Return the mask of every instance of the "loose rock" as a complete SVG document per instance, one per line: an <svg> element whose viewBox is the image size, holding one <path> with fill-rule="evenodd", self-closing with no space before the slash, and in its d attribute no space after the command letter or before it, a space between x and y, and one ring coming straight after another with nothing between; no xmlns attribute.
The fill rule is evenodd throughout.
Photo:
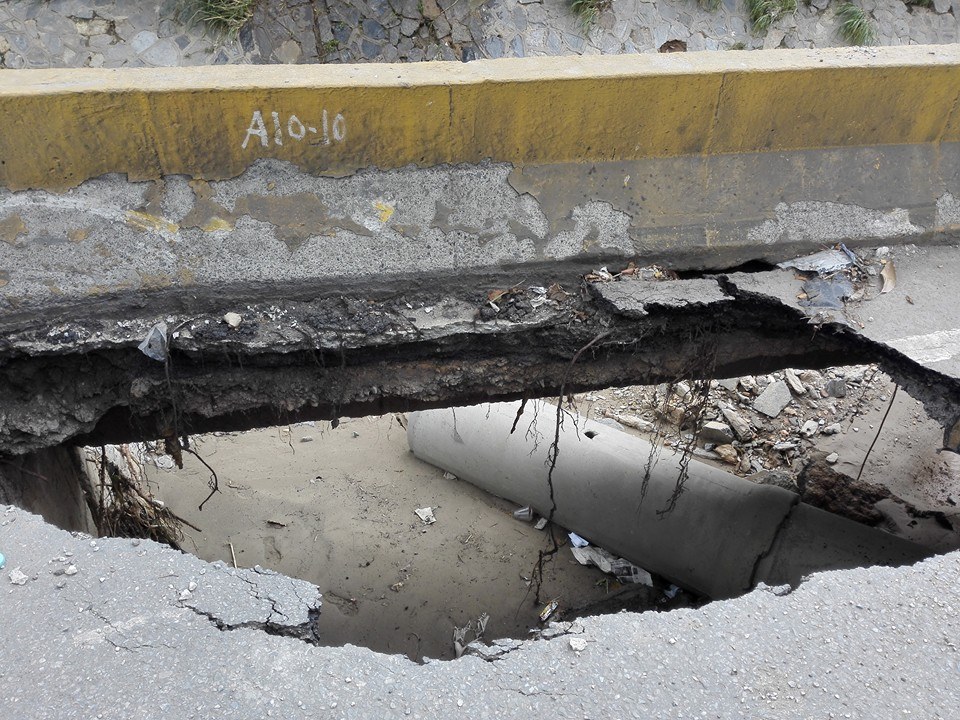
<svg viewBox="0 0 960 720"><path fill-rule="evenodd" d="M791 400L792 396L786 382L781 380L772 383L755 399L753 405L754 409L770 417L777 417L789 403Z"/></svg>

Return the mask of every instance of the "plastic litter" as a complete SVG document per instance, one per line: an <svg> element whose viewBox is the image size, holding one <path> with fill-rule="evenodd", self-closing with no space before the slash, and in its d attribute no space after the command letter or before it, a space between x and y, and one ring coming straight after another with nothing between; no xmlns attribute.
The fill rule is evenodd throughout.
<svg viewBox="0 0 960 720"><path fill-rule="evenodd" d="M677 585L672 585L664 591L664 594L667 598L672 599L679 593L680 589Z"/></svg>
<svg viewBox="0 0 960 720"><path fill-rule="evenodd" d="M415 509L415 513L425 525L435 524L436 520L432 507L421 508Z"/></svg>
<svg viewBox="0 0 960 720"><path fill-rule="evenodd" d="M843 300L852 296L855 290L853 284L846 276L838 274L829 278L817 277L810 278L803 283L802 289L807 298L799 300L799 305L807 307L814 307L834 309L840 309L844 308Z"/></svg>
<svg viewBox="0 0 960 720"><path fill-rule="evenodd" d="M540 622L546 622L555 612L559 608L559 603L557 599L554 599L546 604L539 614Z"/></svg>
<svg viewBox="0 0 960 720"><path fill-rule="evenodd" d="M515 519L528 522L532 520L534 515L533 510L530 506L524 506L514 511L513 515Z"/></svg>
<svg viewBox="0 0 960 720"><path fill-rule="evenodd" d="M167 358L167 325L163 321L152 326L145 340L137 347L141 352L148 357L159 362L166 362Z"/></svg>
<svg viewBox="0 0 960 720"><path fill-rule="evenodd" d="M586 540L572 531L568 535L572 545L576 548L583 548L588 547L590 543Z"/></svg>
<svg viewBox="0 0 960 720"><path fill-rule="evenodd" d="M5 565L5 557L1 552L0 554L0 569L2 569Z"/></svg>
<svg viewBox="0 0 960 720"><path fill-rule="evenodd" d="M535 524L534 526L536 530L543 530L546 526L548 522L547 518L541 517Z"/></svg>
<svg viewBox="0 0 960 720"><path fill-rule="evenodd" d="M849 255L841 250L826 250L802 257L778 263L778 267L795 269L801 272L815 272L819 274L830 274L854 265L854 262Z"/></svg>

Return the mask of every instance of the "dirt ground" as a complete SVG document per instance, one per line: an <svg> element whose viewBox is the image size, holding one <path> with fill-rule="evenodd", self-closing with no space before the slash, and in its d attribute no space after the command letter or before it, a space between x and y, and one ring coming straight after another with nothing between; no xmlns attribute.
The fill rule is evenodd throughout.
<svg viewBox="0 0 960 720"><path fill-rule="evenodd" d="M342 420L335 430L326 422L196 438L198 452L218 473L220 491L199 512L198 505L207 494L208 471L189 455L182 470L150 468L148 476L157 496L179 515L203 530L200 534L186 527L184 548L205 559L231 562L231 542L239 567L259 565L313 582L323 591L324 601L318 628L324 643L362 645L381 652L406 654L413 659L454 657L453 630L488 614L485 639L526 637L537 626L540 609L528 584L540 551L551 547L547 532L512 517L516 506L458 480L445 478L442 471L416 459L408 450L405 432L393 416ZM563 612L602 601L621 588L611 577L575 562L567 546L562 548L555 562L545 564L542 598L557 599ZM424 526L414 510L432 506L437 523Z"/></svg>

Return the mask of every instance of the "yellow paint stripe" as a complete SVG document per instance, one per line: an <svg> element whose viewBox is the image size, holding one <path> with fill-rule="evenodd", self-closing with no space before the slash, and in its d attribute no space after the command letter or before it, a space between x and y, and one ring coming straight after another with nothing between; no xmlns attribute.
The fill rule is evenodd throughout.
<svg viewBox="0 0 960 720"><path fill-rule="evenodd" d="M225 67L111 70L28 70L0 72L0 114L6 121L0 137L0 184L15 189L31 187L62 188L108 172L125 172L134 180L179 173L209 180L235 176L259 158L281 158L313 173L344 174L363 168L490 160L526 164L624 160L706 153L713 154L960 141L960 46L950 45L881 48L546 58L455 63Z"/></svg>

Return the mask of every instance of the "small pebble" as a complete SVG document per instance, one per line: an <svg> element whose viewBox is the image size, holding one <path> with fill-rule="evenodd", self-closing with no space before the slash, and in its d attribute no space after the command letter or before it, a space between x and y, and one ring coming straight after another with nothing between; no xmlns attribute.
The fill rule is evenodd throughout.
<svg viewBox="0 0 960 720"><path fill-rule="evenodd" d="M71 564L65 569L64 574L70 576L77 574L78 570L75 565Z"/></svg>

